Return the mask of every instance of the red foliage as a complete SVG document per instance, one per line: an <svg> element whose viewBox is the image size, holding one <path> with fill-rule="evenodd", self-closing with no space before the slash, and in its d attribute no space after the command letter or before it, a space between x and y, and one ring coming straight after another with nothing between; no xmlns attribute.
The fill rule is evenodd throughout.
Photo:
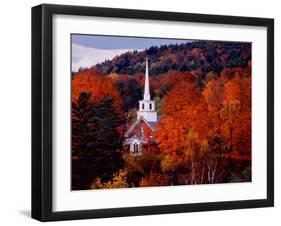
<svg viewBox="0 0 281 226"><path fill-rule="evenodd" d="M95 72L88 71L84 71L76 75L72 81L72 102L77 102L81 92L87 92L91 93L91 101L100 101L103 97L107 96L111 96L113 99L114 107L116 108L117 112L120 112L121 106L121 100L119 92L115 86L115 85L112 78L105 76L102 75Z"/></svg>

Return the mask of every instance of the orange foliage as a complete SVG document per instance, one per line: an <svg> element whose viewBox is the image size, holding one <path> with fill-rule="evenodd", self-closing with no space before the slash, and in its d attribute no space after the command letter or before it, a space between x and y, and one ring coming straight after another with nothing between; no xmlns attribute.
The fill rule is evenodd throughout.
<svg viewBox="0 0 281 226"><path fill-rule="evenodd" d="M147 175L141 179L140 183L140 187L157 186L165 186L170 185L170 179L168 175L167 175L153 172L148 175Z"/></svg>
<svg viewBox="0 0 281 226"><path fill-rule="evenodd" d="M225 87L224 96L225 101L224 106L224 114L226 111L226 121L224 125L224 130L226 130L228 136L233 144L234 149L239 150L245 155L250 156L251 148L251 77L245 77L237 76L232 79L226 83Z"/></svg>
<svg viewBox="0 0 281 226"><path fill-rule="evenodd" d="M117 81L123 81L121 82L125 81L124 82L129 80L133 78L126 74L120 74L112 73L107 76L111 78L116 82Z"/></svg>
<svg viewBox="0 0 281 226"><path fill-rule="evenodd" d="M236 100L240 101L241 105L244 108L242 109L251 108L251 77L244 77L236 76L236 77L226 83L225 87L224 98L227 101L232 100Z"/></svg>
<svg viewBox="0 0 281 226"><path fill-rule="evenodd" d="M194 83L194 82L196 79L196 78L192 73L188 72L169 71L169 72L166 73L158 76L152 77L150 80L150 85L153 90L156 91L160 90L163 86L168 86L171 88L172 88L179 83L183 82Z"/></svg>
<svg viewBox="0 0 281 226"><path fill-rule="evenodd" d="M90 101L98 101L102 99L103 97L107 96L111 96L113 99L114 106L118 113L119 111L120 113L121 105L121 101L119 92L115 86L114 82L113 82L112 78L105 76L102 75L95 72L88 71L84 71L76 75L72 81L72 102L77 102L81 92L87 92L91 93L91 97Z"/></svg>
<svg viewBox="0 0 281 226"><path fill-rule="evenodd" d="M225 79L221 78L217 79L213 79L208 82L203 92L203 96L204 96L207 103L208 118L210 121L212 125L212 131L219 134L220 132L222 121L221 115L221 111L223 104L224 99L223 98L224 87Z"/></svg>
<svg viewBox="0 0 281 226"><path fill-rule="evenodd" d="M233 68L224 68L221 72L221 77L228 80L233 79L233 78L238 76L243 77L251 77L251 63L249 60L248 65L246 68L235 67Z"/></svg>
<svg viewBox="0 0 281 226"><path fill-rule="evenodd" d="M170 152L174 152L179 151L182 147L183 143L183 139L189 130L197 131L201 139L207 135L206 130L208 127L208 119L206 110L207 106L205 101L199 90L193 85L186 82L182 82L177 85L168 93L164 99L163 112L163 116L160 122L157 127L156 136L156 140L159 145L160 149Z"/></svg>
<svg viewBox="0 0 281 226"><path fill-rule="evenodd" d="M238 150L242 158L250 159L251 147L251 80L250 76L244 76L246 72L236 68L235 70L224 72L224 75L215 79L214 78L209 81L202 92L194 85L185 81L178 82L174 87L164 98L162 110L163 115L157 127L156 136L156 140L161 151L165 153L177 153L182 152L186 138L186 134L190 131L195 131L198 135L198 139L202 141L207 139L211 136L216 135L222 136L226 143L226 151L232 152Z"/></svg>
<svg viewBox="0 0 281 226"><path fill-rule="evenodd" d="M228 151L235 151L239 150L240 154L247 155L250 159L251 145L251 76L243 77L244 71L236 70L228 71L228 75L225 74L221 77L217 79L213 79L207 83L206 87L203 94L208 104L208 113L213 133L220 134L227 139ZM224 73L226 73L226 69Z"/></svg>

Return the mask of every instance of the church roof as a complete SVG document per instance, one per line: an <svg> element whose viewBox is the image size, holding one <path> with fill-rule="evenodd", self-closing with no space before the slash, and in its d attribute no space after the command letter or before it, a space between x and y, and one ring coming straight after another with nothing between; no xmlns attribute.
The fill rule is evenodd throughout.
<svg viewBox="0 0 281 226"><path fill-rule="evenodd" d="M159 115L157 118L157 122L150 122L146 121L144 117L141 117L132 124L129 128L125 134L125 137L130 135L130 134L136 127L140 122L140 121L144 121L154 132L156 126L160 119Z"/></svg>
<svg viewBox="0 0 281 226"><path fill-rule="evenodd" d="M160 116L158 114L157 118L157 121L155 122L149 122L145 121L151 126L149 127L153 128L153 131L160 120ZM145 119L144 118L144 120L145 120Z"/></svg>

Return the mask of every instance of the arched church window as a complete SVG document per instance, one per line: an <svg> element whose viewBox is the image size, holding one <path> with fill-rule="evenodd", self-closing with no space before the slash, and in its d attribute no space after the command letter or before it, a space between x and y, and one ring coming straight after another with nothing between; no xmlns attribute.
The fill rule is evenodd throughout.
<svg viewBox="0 0 281 226"><path fill-rule="evenodd" d="M150 111L152 108L152 104L150 102L149 107Z"/></svg>
<svg viewBox="0 0 281 226"><path fill-rule="evenodd" d="M144 109L144 104L142 104L142 109Z"/></svg>

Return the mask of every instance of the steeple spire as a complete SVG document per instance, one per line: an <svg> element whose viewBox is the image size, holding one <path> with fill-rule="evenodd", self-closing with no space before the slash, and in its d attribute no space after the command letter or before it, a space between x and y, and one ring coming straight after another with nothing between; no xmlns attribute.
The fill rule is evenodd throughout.
<svg viewBox="0 0 281 226"><path fill-rule="evenodd" d="M141 117L143 118L148 122L157 122L157 113L155 110L155 101L150 99L149 82L149 75L148 64L148 60L146 57L146 65L144 91L143 100L140 100L139 103L139 111L137 112L138 118L139 120Z"/></svg>
<svg viewBox="0 0 281 226"><path fill-rule="evenodd" d="M148 60L146 57L146 63L145 78L145 84L144 95L143 99L149 101L150 99L149 83L149 75L148 64Z"/></svg>

